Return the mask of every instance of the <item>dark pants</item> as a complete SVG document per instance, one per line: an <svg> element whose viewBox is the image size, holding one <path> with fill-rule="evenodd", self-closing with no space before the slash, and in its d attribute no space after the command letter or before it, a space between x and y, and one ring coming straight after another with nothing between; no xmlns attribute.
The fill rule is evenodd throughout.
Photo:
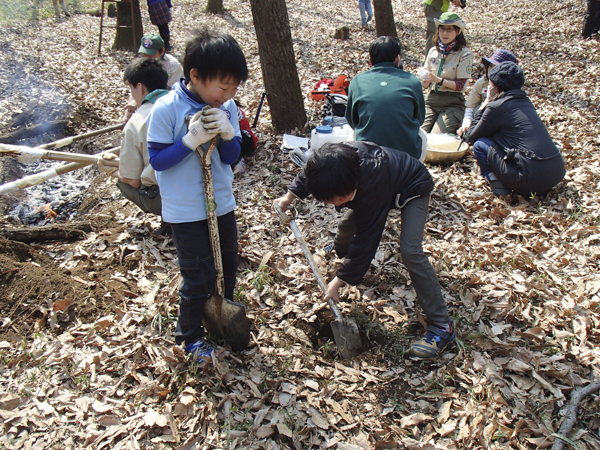
<svg viewBox="0 0 600 450"><path fill-rule="evenodd" d="M442 296L441 288L436 274L428 258L424 253L422 244L424 229L428 214L429 196L419 197L409 201L401 210L401 226L400 249L403 264L408 270L420 304L430 322L443 323L448 323L450 319L445 301ZM336 251L341 258L347 255L351 241L355 234L355 218L354 211L349 210L338 224L338 231L334 243Z"/></svg>
<svg viewBox="0 0 600 450"><path fill-rule="evenodd" d="M166 23L165 24L157 25L159 32L159 33L165 44L165 47L166 51L170 50L170 32L169 25L170 24Z"/></svg>
<svg viewBox="0 0 600 450"><path fill-rule="evenodd" d="M174 242L177 250L182 281L179 291L180 296L178 321L175 333L176 344L184 343L189 344L204 336L204 329L202 325L202 318L205 302L215 291L216 271L210 243L207 220L203 221L171 224ZM223 264L225 287L225 298L233 299L237 269L237 255L238 251L237 230L234 211L225 215L218 217L218 223Z"/></svg>
<svg viewBox="0 0 600 450"><path fill-rule="evenodd" d="M427 133L431 132L436 122L440 128L440 133L446 133L455 134L457 130L461 126L465 111L465 99L463 93L453 92L440 92L430 91L426 98L426 110L424 122L421 128Z"/></svg>
<svg viewBox="0 0 600 450"><path fill-rule="evenodd" d="M439 8L434 7L437 5L424 5L424 10L427 23L426 24L426 38L425 53L425 57L427 57L429 51L433 46L433 38L437 29L434 19L439 19L442 13L441 4Z"/></svg>
<svg viewBox="0 0 600 450"><path fill-rule="evenodd" d="M148 186L143 185L139 188L135 188L126 183L117 180L117 186L125 198L137 205L144 213L152 213L161 217L162 211L162 203L158 185Z"/></svg>
<svg viewBox="0 0 600 450"><path fill-rule="evenodd" d="M600 0L587 0L587 10L584 18L582 35L584 39L590 38L594 34L599 32L600 26Z"/></svg>

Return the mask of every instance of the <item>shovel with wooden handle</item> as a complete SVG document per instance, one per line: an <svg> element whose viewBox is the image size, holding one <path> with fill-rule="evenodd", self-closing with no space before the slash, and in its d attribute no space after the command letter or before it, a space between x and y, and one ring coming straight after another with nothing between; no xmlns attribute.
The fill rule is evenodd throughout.
<svg viewBox="0 0 600 450"><path fill-rule="evenodd" d="M343 317L337 306L333 300L329 297L328 302L329 306L334 315L334 320L330 323L334 337L335 342L341 354L344 359L351 359L360 354L362 343L357 325L353 320ZM327 287L314 260L313 256L295 221L297 214L296 208L291 208L292 217L288 216L278 204L274 204L274 209L284 223L288 223L304 253L322 291L327 293Z"/></svg>
<svg viewBox="0 0 600 450"><path fill-rule="evenodd" d="M224 276L217 216L211 162L211 157L216 145L217 137L211 140L208 150L204 151L201 145L196 150L200 156L202 168L209 235L216 272L215 292L206 302L203 314L203 324L206 330L224 340L235 351L240 351L247 348L250 338L250 323L246 315L246 309L244 305L224 298Z"/></svg>

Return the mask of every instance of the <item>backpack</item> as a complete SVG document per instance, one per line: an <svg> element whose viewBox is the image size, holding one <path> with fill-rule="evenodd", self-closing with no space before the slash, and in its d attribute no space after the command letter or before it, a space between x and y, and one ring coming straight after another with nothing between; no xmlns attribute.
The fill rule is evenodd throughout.
<svg viewBox="0 0 600 450"><path fill-rule="evenodd" d="M344 117L348 100L347 95L339 94L327 94L325 97L325 102L323 106L323 117L331 116L334 117Z"/></svg>
<svg viewBox="0 0 600 450"><path fill-rule="evenodd" d="M310 95L312 99L317 101L325 99L327 94L338 94L347 95L347 89L350 83L350 82L345 75L339 75L335 80L328 78L324 78L317 82L312 90Z"/></svg>
<svg viewBox="0 0 600 450"><path fill-rule="evenodd" d="M258 142L258 138L254 134L251 129L249 121L246 116L242 109L238 105L238 117L241 134L242 138L241 151L240 157L247 157L251 156L254 152L256 148Z"/></svg>

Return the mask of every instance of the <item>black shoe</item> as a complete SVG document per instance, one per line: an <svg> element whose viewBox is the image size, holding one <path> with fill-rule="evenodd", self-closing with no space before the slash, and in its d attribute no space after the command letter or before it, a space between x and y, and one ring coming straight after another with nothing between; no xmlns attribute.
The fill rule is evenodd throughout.
<svg viewBox="0 0 600 450"><path fill-rule="evenodd" d="M170 224L166 223L161 221L161 225L160 226L155 232L157 234L163 236L167 236L165 235L171 234L171 229Z"/></svg>

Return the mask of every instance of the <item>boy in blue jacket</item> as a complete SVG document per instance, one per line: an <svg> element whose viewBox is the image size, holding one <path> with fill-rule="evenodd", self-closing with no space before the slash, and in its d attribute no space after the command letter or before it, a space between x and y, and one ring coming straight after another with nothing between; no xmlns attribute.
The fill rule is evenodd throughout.
<svg viewBox="0 0 600 450"><path fill-rule="evenodd" d="M177 249L182 280L180 288L179 316L175 334L176 344L185 344L185 351L199 361L209 358L214 350L204 339L202 316L206 301L214 292L216 272L209 238L200 156L195 151L200 144L206 150L212 138L219 135L217 150L213 152L211 159L225 282L225 298L233 298L237 268L237 230L234 212L236 206L232 188L233 175L230 165L238 159L241 147L241 136L237 114L237 107L233 100L239 85L247 79L248 71L245 57L238 43L229 35L204 28L193 30L186 46L184 60L184 79L175 84L171 92L157 101L148 120L148 146L151 164L155 171L162 198L162 220L171 224L174 242Z"/></svg>

